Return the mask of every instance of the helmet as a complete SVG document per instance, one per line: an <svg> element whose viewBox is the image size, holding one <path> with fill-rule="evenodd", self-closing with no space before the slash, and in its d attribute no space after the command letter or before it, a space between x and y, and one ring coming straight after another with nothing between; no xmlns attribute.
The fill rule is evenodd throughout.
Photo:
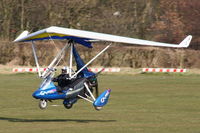
<svg viewBox="0 0 200 133"><path fill-rule="evenodd" d="M61 70L67 70L67 67L65 65L64 68L63 66Z"/></svg>
<svg viewBox="0 0 200 133"><path fill-rule="evenodd" d="M69 67L65 66L61 69L62 71L62 73L69 73Z"/></svg>

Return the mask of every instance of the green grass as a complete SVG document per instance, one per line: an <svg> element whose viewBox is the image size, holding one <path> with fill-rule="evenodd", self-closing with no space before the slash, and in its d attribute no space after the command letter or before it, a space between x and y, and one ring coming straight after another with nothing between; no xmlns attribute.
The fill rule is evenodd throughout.
<svg viewBox="0 0 200 133"><path fill-rule="evenodd" d="M144 74L136 75L125 75L121 74L109 75L103 75L99 76L101 92L107 88L112 88L112 93L108 105L100 111L94 110L90 103L80 100L76 103L72 109L68 110L61 106L53 107L51 104L56 104L62 105L62 100L51 103L45 111L38 108L38 100L32 98L32 93L38 86L40 82L36 75L30 74L21 74L11 75L5 74L7 75L0 75L0 133L68 133L123 133L134 133L132 132L141 133L200 133L200 75L169 75L165 74L159 75Z"/></svg>

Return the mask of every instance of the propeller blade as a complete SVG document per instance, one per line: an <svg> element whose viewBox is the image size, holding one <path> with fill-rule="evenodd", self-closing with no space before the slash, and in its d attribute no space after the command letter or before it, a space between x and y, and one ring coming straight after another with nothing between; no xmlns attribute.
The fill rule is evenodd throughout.
<svg viewBox="0 0 200 133"><path fill-rule="evenodd" d="M96 77L98 77L98 75L102 73L105 69L106 68L102 68L99 72L95 73Z"/></svg>
<svg viewBox="0 0 200 133"><path fill-rule="evenodd" d="M95 89L96 99L99 95L98 83L97 79L96 82Z"/></svg>

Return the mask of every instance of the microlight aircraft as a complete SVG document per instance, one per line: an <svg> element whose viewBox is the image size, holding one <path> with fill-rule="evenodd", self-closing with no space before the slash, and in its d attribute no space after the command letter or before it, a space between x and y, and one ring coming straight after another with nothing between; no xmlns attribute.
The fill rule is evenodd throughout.
<svg viewBox="0 0 200 133"><path fill-rule="evenodd" d="M124 44L129 44L149 46L169 47L178 48L184 48L188 47L191 41L192 37L191 35L187 36L179 45L175 44L164 43L133 38L101 33L80 30L60 27L52 26L51 27L37 31L37 32L30 33L27 31L22 32L13 42L32 42L32 47L33 53L36 65L38 69L38 74L42 81L39 87L32 95L34 98L39 99L39 107L44 110L47 106L48 101L56 100L60 99L63 100L63 104L65 108L70 109L74 103L76 103L78 99L83 99L89 102L91 102L95 109L98 110L102 109L103 106L107 104L111 91L109 88L99 95L97 77L98 73L90 72L87 67L99 56L111 46L112 42ZM65 46L58 52L56 56L44 72L41 72L36 52L35 45L35 41L41 41L44 40L66 40ZM55 74L56 69L62 58L68 49L69 55L69 65L68 63L69 71L69 80L71 81L67 86L68 89L62 90L62 92L57 91L58 87L52 81ZM76 49L76 44L79 44L85 47L92 48L92 44L99 42L110 42L110 44L108 45L86 64L84 63ZM73 70L73 57L76 65L76 70ZM96 93L96 96L93 95Z"/></svg>

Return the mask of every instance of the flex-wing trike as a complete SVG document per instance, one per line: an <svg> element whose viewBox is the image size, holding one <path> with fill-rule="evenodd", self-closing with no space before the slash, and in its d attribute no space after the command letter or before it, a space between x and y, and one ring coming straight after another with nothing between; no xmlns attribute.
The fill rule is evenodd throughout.
<svg viewBox="0 0 200 133"><path fill-rule="evenodd" d="M111 43L107 46L86 64L84 63L76 49L76 44L80 44L88 48L92 48L92 43L101 42L111 42L142 45L151 46L172 47L177 48L181 48L188 47L191 41L192 37L191 35L187 36L179 45L150 41L139 39L132 38L113 35L101 33L79 30L52 26L51 27L29 34L29 32L27 31L22 32L15 40L14 42L32 42L32 48L35 61L36 65L38 69L38 73L39 77L43 79L43 80L38 90L33 93L33 97L39 100L39 107L44 110L47 106L47 102L50 101L61 99L63 100L63 105L69 110L75 102L76 103L79 99L83 99L87 101L92 103L96 110L100 110L104 106L107 104L111 91L109 88L99 95L98 94L98 86L97 77L100 72L96 73L89 71L87 67L99 56L111 46ZM43 73L40 71L40 67L39 65L35 47L35 41L44 40L56 40L66 40L67 42L65 46L61 50ZM69 77L70 83L61 92L57 90L58 86L57 86L52 82L53 76L54 78L56 68L60 62L67 51L69 51L69 61L68 65L69 71ZM73 56L75 61L76 67L76 71L73 70ZM93 94L96 93L96 96Z"/></svg>
<svg viewBox="0 0 200 133"><path fill-rule="evenodd" d="M38 90L37 90L33 93L33 97L37 99L40 99L39 103L39 107L44 110L47 106L47 101L50 101L59 99L63 99L63 105L68 109L70 109L74 103L76 103L78 99L83 99L87 101L92 103L96 110L100 110L108 101L108 99L110 95L111 89L108 89L105 91L99 96L98 95L98 86L97 77L99 73L94 73L88 70L87 66L90 64L84 64L84 63L80 57L75 47L75 44L72 39L68 41L71 42L66 45L68 47L64 47L55 59L54 61L58 61L52 63L58 64L62 56L61 56L67 48L70 49L70 62L68 67L69 69L69 77L70 83L66 86L64 90L58 91L59 86L55 86L52 80L54 76L55 68L55 66L49 66L47 71L46 71L40 76L44 78L44 80ZM76 64L77 69L76 72L73 71L72 66L72 56L74 57ZM96 97L92 94L96 92ZM33 50L35 51L35 49L33 46ZM104 50L102 52L106 50L104 48ZM108 48L107 46L106 49ZM94 57L93 60L95 59Z"/></svg>

